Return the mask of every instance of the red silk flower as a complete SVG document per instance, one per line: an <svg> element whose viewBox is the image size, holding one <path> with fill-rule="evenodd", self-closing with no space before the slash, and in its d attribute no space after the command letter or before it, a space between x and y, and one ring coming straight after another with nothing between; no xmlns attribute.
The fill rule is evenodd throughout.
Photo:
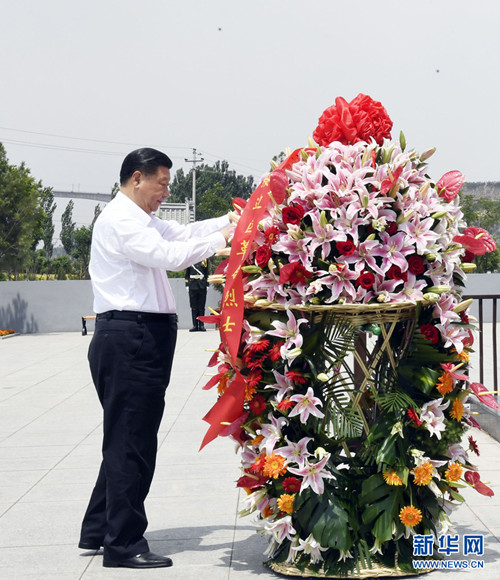
<svg viewBox="0 0 500 580"><path fill-rule="evenodd" d="M451 202L459 192L465 180L464 175L459 171L455 170L446 173L436 184L436 189L440 197L441 197L447 202Z"/></svg>
<svg viewBox="0 0 500 580"><path fill-rule="evenodd" d="M482 228L476 227L469 227L464 230L462 234L454 237L453 241L460 244L475 255L482 255L486 253L494 251L496 248L496 243L488 231Z"/></svg>
<svg viewBox="0 0 500 580"><path fill-rule="evenodd" d="M369 141L371 137L381 146L385 138L390 138L393 123L381 103L364 94L360 94L349 103L341 97L336 98L335 104L325 110L321 116L318 125L313 134L314 141L322 146L326 146L335 141L345 144L353 144L359 141Z"/></svg>

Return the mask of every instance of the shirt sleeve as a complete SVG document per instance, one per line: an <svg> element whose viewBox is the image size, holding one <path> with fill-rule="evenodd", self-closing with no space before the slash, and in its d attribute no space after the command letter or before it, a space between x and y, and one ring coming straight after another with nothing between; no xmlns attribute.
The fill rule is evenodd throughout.
<svg viewBox="0 0 500 580"><path fill-rule="evenodd" d="M153 219L154 226L166 240L179 241L187 240L193 237L204 237L212 233L217 232L229 225L230 221L228 215L224 215L219 217L183 225L173 220L161 220L155 217Z"/></svg>
<svg viewBox="0 0 500 580"><path fill-rule="evenodd" d="M185 228L183 235L175 228L167 228L161 232L157 228L156 220L151 220L148 225L133 219L125 219L114 223L113 233L115 238L114 246L130 260L146 267L159 268L172 271L181 271L192 264L211 256L218 250L226 247L226 241L220 230L224 225L217 227L218 223L209 224L209 228Z"/></svg>

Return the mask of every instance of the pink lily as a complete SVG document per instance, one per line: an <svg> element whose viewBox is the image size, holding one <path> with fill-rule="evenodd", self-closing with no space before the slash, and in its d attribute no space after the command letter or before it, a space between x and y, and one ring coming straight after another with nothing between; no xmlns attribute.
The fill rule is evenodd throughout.
<svg viewBox="0 0 500 580"><path fill-rule="evenodd" d="M408 263L404 256L414 253L415 249L414 247L407 244L406 239L406 235L403 231L391 236L386 232L385 232L380 233L381 245L373 249L373 255L383 257L383 262L381 268L383 272L387 272L392 263L397 266L404 272L408 270Z"/></svg>
<svg viewBox="0 0 500 580"><path fill-rule="evenodd" d="M289 467L288 470L291 473L302 477L301 492L306 488L311 487L312 491L317 494L320 495L324 493L324 483L323 479L329 479L334 476L324 468L330 458L330 454L328 454L321 460L314 464L310 463L306 460L299 468L293 468Z"/></svg>
<svg viewBox="0 0 500 580"><path fill-rule="evenodd" d="M306 395L294 395L289 399L297 404L289 414L289 417L299 416L302 423L305 424L310 415L320 418L324 417L324 413L317 408L317 405L322 405L322 401L318 398L314 396L314 390L310 386L307 391Z"/></svg>
<svg viewBox="0 0 500 580"><path fill-rule="evenodd" d="M290 441L286 438L288 445L284 447L281 447L277 450L279 454L286 458L288 462L294 462L300 464L304 462L305 458L312 455L307 451L307 444L314 439L308 437L304 437L296 443Z"/></svg>

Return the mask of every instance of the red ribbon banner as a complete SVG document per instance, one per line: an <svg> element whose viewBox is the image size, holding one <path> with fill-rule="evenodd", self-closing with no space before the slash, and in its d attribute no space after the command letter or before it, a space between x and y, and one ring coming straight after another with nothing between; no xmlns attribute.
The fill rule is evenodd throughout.
<svg viewBox="0 0 500 580"><path fill-rule="evenodd" d="M203 419L211 425L204 438L200 449L227 430L228 426L242 416L246 384L244 378L238 370L236 362L240 344L244 312L244 303L243 282L241 269L250 250L257 231L258 224L264 216L268 205L279 195L274 195L274 191L283 187L283 180L279 179L280 174L284 176L283 171L292 165L297 160L301 150L296 150L270 175L265 178L253 193L245 206L235 230L229 260L219 322L221 339L231 359L232 365L236 372L235 377L225 392Z"/></svg>

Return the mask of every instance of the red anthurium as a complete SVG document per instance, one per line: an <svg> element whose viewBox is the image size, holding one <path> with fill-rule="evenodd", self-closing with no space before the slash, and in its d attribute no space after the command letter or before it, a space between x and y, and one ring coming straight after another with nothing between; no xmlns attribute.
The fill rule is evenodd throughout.
<svg viewBox="0 0 500 580"><path fill-rule="evenodd" d="M219 372L209 380L203 388L203 390L208 390L219 383L222 378L227 371L230 370L230 366L226 364L221 364L223 365L219 365L218 370Z"/></svg>
<svg viewBox="0 0 500 580"><path fill-rule="evenodd" d="M287 191L286 190L289 184L289 180L284 171L278 170L280 171L273 171L270 176L270 186L272 195L277 204L281 204L285 200Z"/></svg>
<svg viewBox="0 0 500 580"><path fill-rule="evenodd" d="M464 477L465 481L471 485L479 493L486 496L492 497L494 494L493 490L480 481L479 473L471 471L466 471Z"/></svg>
<svg viewBox="0 0 500 580"><path fill-rule="evenodd" d="M459 192L465 180L464 175L459 171L455 170L446 173L436 184L436 189L440 197L441 197L447 202L451 202Z"/></svg>
<svg viewBox="0 0 500 580"><path fill-rule="evenodd" d="M464 230L462 234L454 237L453 241L460 244L475 255L482 255L488 252L494 251L496 248L496 243L487 230L477 227L469 227Z"/></svg>
<svg viewBox="0 0 500 580"><path fill-rule="evenodd" d="M469 376L465 375L455 372L457 370L466 363L460 363L462 364L455 365L452 363L440 363L443 370L449 373L453 379L458 380L468 380Z"/></svg>
<svg viewBox="0 0 500 580"><path fill-rule="evenodd" d="M380 187L380 194L383 195L387 194L394 186L398 181L403 171L403 167L399 166L394 172L389 171L389 177L383 180Z"/></svg>
<svg viewBox="0 0 500 580"><path fill-rule="evenodd" d="M490 394L486 394L482 395L481 393L488 393L488 391L484 385L480 383L470 383L469 387L474 393L477 397L479 401L491 408L500 409L494 397Z"/></svg>
<svg viewBox="0 0 500 580"><path fill-rule="evenodd" d="M267 482L268 478L267 476L257 475L252 474L247 472L244 473L246 474L239 478L236 484L237 487L250 489L254 489L260 487Z"/></svg>

